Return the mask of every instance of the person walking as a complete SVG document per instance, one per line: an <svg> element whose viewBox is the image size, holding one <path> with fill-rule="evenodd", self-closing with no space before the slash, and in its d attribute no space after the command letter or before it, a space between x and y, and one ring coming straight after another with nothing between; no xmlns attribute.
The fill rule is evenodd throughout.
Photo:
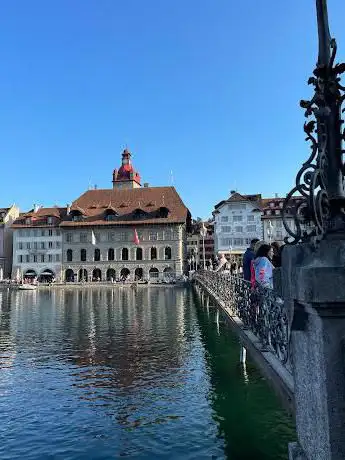
<svg viewBox="0 0 345 460"><path fill-rule="evenodd" d="M252 239L250 243L250 247L248 247L243 256L243 277L245 281L250 281L251 279L251 264L255 257L255 253L254 250L256 243L260 240L256 238Z"/></svg>
<svg viewBox="0 0 345 460"><path fill-rule="evenodd" d="M253 266L255 274L255 282L259 285L265 288L273 289L273 271L274 267L272 263L273 249L271 245L267 244L262 244L259 248L256 253L256 258L254 259Z"/></svg>

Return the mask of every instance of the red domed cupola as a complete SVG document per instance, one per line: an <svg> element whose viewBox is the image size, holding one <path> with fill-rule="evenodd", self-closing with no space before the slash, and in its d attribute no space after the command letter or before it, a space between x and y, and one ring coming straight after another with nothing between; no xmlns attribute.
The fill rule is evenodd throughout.
<svg viewBox="0 0 345 460"><path fill-rule="evenodd" d="M140 175L134 168L131 162L131 154L129 150L125 149L122 154L122 164L120 168L113 171L113 188L137 188L141 186L141 180Z"/></svg>

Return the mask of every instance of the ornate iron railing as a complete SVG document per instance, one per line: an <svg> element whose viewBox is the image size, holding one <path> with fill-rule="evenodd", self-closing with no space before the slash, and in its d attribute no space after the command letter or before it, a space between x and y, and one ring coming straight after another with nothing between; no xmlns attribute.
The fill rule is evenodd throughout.
<svg viewBox="0 0 345 460"><path fill-rule="evenodd" d="M225 275L220 272L204 271L200 270L194 276L195 280L200 281L210 293L214 295L225 304L225 306L229 307L232 314L238 316L241 320L245 329L249 329L259 339L263 346L261 351L270 351L274 353L284 365L289 361L289 318L282 299L271 289L266 289L259 286L252 288L249 282L238 276Z"/></svg>

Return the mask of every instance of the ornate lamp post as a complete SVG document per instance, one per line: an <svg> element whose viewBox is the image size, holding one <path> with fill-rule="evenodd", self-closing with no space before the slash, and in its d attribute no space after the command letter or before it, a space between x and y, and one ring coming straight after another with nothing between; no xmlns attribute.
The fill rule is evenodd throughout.
<svg viewBox="0 0 345 460"><path fill-rule="evenodd" d="M343 121L341 118L345 87L340 84L340 76L345 70L345 64L335 64L337 45L335 39L331 39L328 23L327 0L316 0L319 48L318 61L312 77L307 82L314 87L314 94L311 100L302 100L300 104L305 110L305 115L308 120L304 124L305 137L311 144L311 154L299 171L296 177L296 185L287 196L283 208L283 218L284 226L289 235L286 242L293 244L302 241L314 240L319 241L327 234L339 234L345 232L345 206L344 167L342 142L345 138L345 131L342 126ZM295 229L290 228L286 219L288 207L292 197L300 194L305 199L295 209L294 219L295 223ZM304 229L306 221L310 223L308 232Z"/></svg>

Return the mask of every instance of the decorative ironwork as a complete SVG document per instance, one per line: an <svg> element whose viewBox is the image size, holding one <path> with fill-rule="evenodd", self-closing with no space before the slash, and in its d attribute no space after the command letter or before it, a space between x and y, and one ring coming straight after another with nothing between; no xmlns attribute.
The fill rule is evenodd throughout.
<svg viewBox="0 0 345 460"><path fill-rule="evenodd" d="M252 331L262 343L263 347L275 354L284 365L288 362L289 354L289 324L288 315L284 307L283 300L271 289L267 289L257 286L253 289L249 283L238 276L225 275L218 272L206 271L200 271L195 274L194 278L202 283L207 290L225 303L230 308L232 313L240 318L244 326Z"/></svg>
<svg viewBox="0 0 345 460"><path fill-rule="evenodd" d="M310 120L304 123L304 131L306 135L306 140L310 142L311 153L307 161L303 164L296 177L296 185L286 197L283 208L283 222L286 230L290 236L286 238L286 243L293 244L309 240L319 241L329 232L345 232L345 208L344 169L342 142L345 138L345 130L342 132L342 105L345 98L344 92L345 87L340 84L340 76L345 70L345 64L334 64L337 49L336 40L331 38L328 25L327 0L316 0L319 46L318 61L312 77L308 79L308 84L313 86L315 91L311 101L302 100L299 105L305 109L305 117ZM292 209L294 228L289 227L288 218Z"/></svg>

